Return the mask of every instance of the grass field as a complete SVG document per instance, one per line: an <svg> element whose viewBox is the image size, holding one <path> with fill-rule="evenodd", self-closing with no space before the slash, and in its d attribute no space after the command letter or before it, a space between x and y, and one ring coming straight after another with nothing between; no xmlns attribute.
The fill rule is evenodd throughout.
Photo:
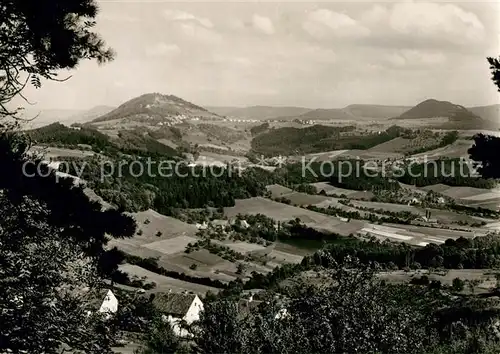
<svg viewBox="0 0 500 354"><path fill-rule="evenodd" d="M349 159L358 158L365 161L372 160L377 160L396 159L401 158L405 155L395 152L388 152L368 150L349 150L337 156L340 158Z"/></svg>
<svg viewBox="0 0 500 354"><path fill-rule="evenodd" d="M176 237L141 245L144 247L160 252L164 254L173 254L183 252L189 243L194 243L198 240L195 238L187 236L178 236Z"/></svg>
<svg viewBox="0 0 500 354"><path fill-rule="evenodd" d="M301 262L303 258L303 256L301 256L286 252L277 250L275 249L269 254L269 258L274 262L279 264L290 263L297 264Z"/></svg>
<svg viewBox="0 0 500 354"><path fill-rule="evenodd" d="M142 277L146 277L147 281L154 282L157 284L156 288L147 291L152 293L157 292L168 292L170 289L174 292L191 291L200 295L205 295L207 291L211 291L217 293L219 289L199 284L196 284L180 280L164 276L154 273L137 266L128 264L122 264L119 269L127 273L132 276Z"/></svg>
<svg viewBox="0 0 500 354"><path fill-rule="evenodd" d="M492 190L469 187L453 187L442 184L438 184L419 188L424 191L433 191L455 199L458 203L473 207L480 207L495 210L500 210L500 189L498 188Z"/></svg>
<svg viewBox="0 0 500 354"><path fill-rule="evenodd" d="M319 162L326 161L331 161L345 153L349 151L347 150L334 150L332 151L323 152L319 153L307 154L305 157L306 161L307 160L315 159L313 160Z"/></svg>
<svg viewBox="0 0 500 354"><path fill-rule="evenodd" d="M455 142L449 145L429 151L417 154L411 156L411 158L422 158L426 157L429 159L436 159L445 157L450 158L458 158L463 157L467 158L469 155L468 150L473 144L472 140L459 139Z"/></svg>
<svg viewBox="0 0 500 354"><path fill-rule="evenodd" d="M266 186L266 190L270 192L272 197L273 198L277 198L287 194L289 194L293 192L293 190L289 188L282 186L278 184L272 184L274 185L270 185Z"/></svg>
<svg viewBox="0 0 500 354"><path fill-rule="evenodd" d="M146 211L137 213L127 213L136 219L138 231L134 237L121 239L112 239L108 244L109 247L115 247L129 253L143 257L160 257L165 254L160 249L153 247L147 247L148 244L161 242L167 240L176 239L176 241L171 241L165 245L171 245L176 248L175 243L179 243L178 249L180 249L180 245L184 245L186 239L177 237L186 237L191 238L195 236L197 229L194 225L188 224L177 219L165 216L151 209ZM161 236L156 236L158 232L161 232Z"/></svg>
<svg viewBox="0 0 500 354"><path fill-rule="evenodd" d="M319 230L323 230L340 234L346 236L359 230L363 227L364 223L360 221L352 220L349 222L344 222L337 218L308 210L276 202L259 197L241 200L237 200L234 207L225 208L225 214L229 217L235 217L238 213L255 215L261 213L277 221L289 221L293 219L298 218L308 226Z"/></svg>
<svg viewBox="0 0 500 354"><path fill-rule="evenodd" d="M292 192L292 193L284 195L283 197L291 201L291 204L301 206L312 205L323 202L330 199L330 197L323 196L319 195L312 195L304 193L298 192Z"/></svg>
<svg viewBox="0 0 500 354"><path fill-rule="evenodd" d="M31 149L31 151L39 153L44 154L45 158L49 159L50 158L54 159L57 158L72 157L81 158L95 156L93 155L97 154L92 151L73 149L59 148L55 147L33 146Z"/></svg>
<svg viewBox="0 0 500 354"><path fill-rule="evenodd" d="M315 187L319 194L323 189L327 195L341 195L343 194L347 196L351 195L358 192L358 191L340 188L333 186L330 184L326 182L319 182L315 183L310 184Z"/></svg>

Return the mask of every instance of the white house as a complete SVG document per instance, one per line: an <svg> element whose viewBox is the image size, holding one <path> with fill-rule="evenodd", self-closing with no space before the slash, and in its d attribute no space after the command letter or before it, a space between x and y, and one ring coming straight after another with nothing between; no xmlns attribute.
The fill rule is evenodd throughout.
<svg viewBox="0 0 500 354"><path fill-rule="evenodd" d="M99 308L98 312L101 313L109 315L116 313L118 309L118 300L114 294L111 290L107 290L106 294Z"/></svg>
<svg viewBox="0 0 500 354"><path fill-rule="evenodd" d="M250 226L246 220L244 219L240 219L234 218L230 220L229 223L232 226L240 224L239 225L239 226L245 229L249 228Z"/></svg>
<svg viewBox="0 0 500 354"><path fill-rule="evenodd" d="M190 333L186 330L181 328L181 322L185 322L187 324L191 324L195 321L199 320L200 314L203 310L203 304L199 297L195 294L179 293L174 293L170 292L168 293L160 293L156 294L152 302L155 307L162 313L164 320L168 321L172 326L173 332L178 336L183 337L190 336Z"/></svg>
<svg viewBox="0 0 500 354"><path fill-rule="evenodd" d="M206 230L208 228L208 224L204 221L202 224L198 223L196 223L196 225L197 229L202 230Z"/></svg>
<svg viewBox="0 0 500 354"><path fill-rule="evenodd" d="M89 304L90 306L89 315L93 313L93 312L97 312L104 315L105 318L108 319L114 315L118 310L118 300L115 295L111 290L107 289L102 289L95 293L89 294Z"/></svg>

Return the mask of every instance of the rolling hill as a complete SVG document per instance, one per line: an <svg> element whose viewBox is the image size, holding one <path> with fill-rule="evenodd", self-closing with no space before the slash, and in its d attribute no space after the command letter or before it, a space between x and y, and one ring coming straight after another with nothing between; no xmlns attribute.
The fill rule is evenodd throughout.
<svg viewBox="0 0 500 354"><path fill-rule="evenodd" d="M462 106L446 101L440 101L433 99L428 99L418 104L400 115L397 119L417 119L441 117L449 117L447 118L457 117L460 119L464 119L468 118L472 119L476 119L480 118Z"/></svg>
<svg viewBox="0 0 500 354"><path fill-rule="evenodd" d="M313 109L301 107L284 107L262 106L255 106L242 108L228 107L209 107L210 110L224 116L245 119L259 119L264 120L268 119L289 120L299 119L300 120L350 120L373 119L387 119L401 114L412 108L408 106L396 106L363 104L353 104L343 108L326 108Z"/></svg>
<svg viewBox="0 0 500 354"><path fill-rule="evenodd" d="M418 104L394 119L408 120L415 119L449 118L447 122L439 126L440 129L484 129L491 128L492 123L485 120L480 117L461 105L457 105L447 101L440 101L433 99L428 99Z"/></svg>
<svg viewBox="0 0 500 354"><path fill-rule="evenodd" d="M173 95L165 95L157 93L148 93L132 99L124 103L117 108L106 114L93 120L92 123L97 123L115 120L124 120L148 123L170 122L180 117L190 118L211 119L220 119L220 116L209 111L204 108L182 99Z"/></svg>
<svg viewBox="0 0 500 354"><path fill-rule="evenodd" d="M468 108L469 110L470 111L483 119L487 121L489 121L497 125L498 126L500 126L500 104L495 104L497 105L481 106Z"/></svg>
<svg viewBox="0 0 500 354"><path fill-rule="evenodd" d="M26 132L30 137L34 144L41 144L46 146L70 148L71 149L81 149L82 144L90 146L94 152L103 152L109 155L114 155L118 153L135 154L140 154L147 153L171 156L176 156L177 152L171 148L159 142L152 137L143 134L139 131L120 131L117 139L114 139L90 127L86 126L76 129L71 128L56 122L40 128L29 130Z"/></svg>

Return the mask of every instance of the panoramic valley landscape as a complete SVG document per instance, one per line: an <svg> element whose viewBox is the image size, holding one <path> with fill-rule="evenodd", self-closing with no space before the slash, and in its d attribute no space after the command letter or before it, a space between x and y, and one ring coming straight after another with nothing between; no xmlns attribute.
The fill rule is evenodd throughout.
<svg viewBox="0 0 500 354"><path fill-rule="evenodd" d="M0 5L5 14L0 31L0 119L0 159L7 170L0 180L0 322L8 325L0 330L0 353L136 353L496 353L500 352L500 73L498 34L497 3L425 3L363 4L227 3L114 3L53 0L45 4Z"/></svg>

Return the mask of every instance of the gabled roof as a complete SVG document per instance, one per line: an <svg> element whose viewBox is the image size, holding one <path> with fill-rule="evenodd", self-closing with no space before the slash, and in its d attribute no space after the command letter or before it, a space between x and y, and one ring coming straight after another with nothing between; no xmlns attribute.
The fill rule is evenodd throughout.
<svg viewBox="0 0 500 354"><path fill-rule="evenodd" d="M97 311L101 306L106 298L107 295L110 290L105 288L102 288L96 291L90 291L86 296L87 301L88 303L88 307Z"/></svg>
<svg viewBox="0 0 500 354"><path fill-rule="evenodd" d="M152 302L155 307L164 314L183 317L187 312L196 297L195 294L169 293L157 293L154 298Z"/></svg>

